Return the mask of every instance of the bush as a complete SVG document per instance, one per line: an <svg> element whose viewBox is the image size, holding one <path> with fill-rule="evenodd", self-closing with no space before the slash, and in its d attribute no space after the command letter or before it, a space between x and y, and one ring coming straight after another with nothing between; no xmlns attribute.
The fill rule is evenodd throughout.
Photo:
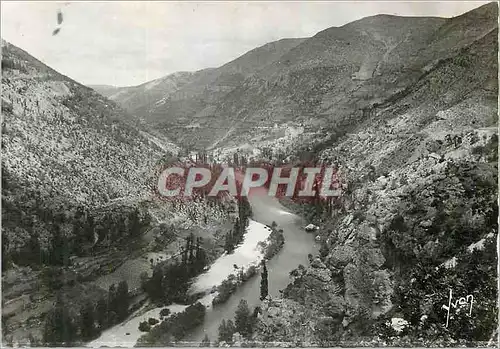
<svg viewBox="0 0 500 349"><path fill-rule="evenodd" d="M192 305L187 308L183 312L172 315L169 321L172 334L176 340L180 340L186 335L188 331L202 324L205 316L206 310L204 305L199 302L195 303L197 304Z"/></svg>
<svg viewBox="0 0 500 349"><path fill-rule="evenodd" d="M274 256L280 251L283 246L285 241L284 236L283 230L276 227L275 223L274 221L271 227L272 231L267 240L267 241L258 243L260 247L264 252L264 259L270 259Z"/></svg>
<svg viewBox="0 0 500 349"><path fill-rule="evenodd" d="M139 330L142 332L149 332L151 328L150 324L148 322L144 321L139 324Z"/></svg>
<svg viewBox="0 0 500 349"><path fill-rule="evenodd" d="M231 274L228 278L221 283L222 284L217 287L217 292L218 292L217 296L213 299L212 303L215 307L215 305L224 303L229 299L231 294L235 292L237 287L237 280L235 276Z"/></svg>
<svg viewBox="0 0 500 349"><path fill-rule="evenodd" d="M243 273L243 276L241 281L244 282L248 280L257 274L257 269L256 267L252 265Z"/></svg>
<svg viewBox="0 0 500 349"><path fill-rule="evenodd" d="M156 325L158 322L159 324L159 320L158 320L154 318L149 318L148 320L148 324L152 326Z"/></svg>
<svg viewBox="0 0 500 349"><path fill-rule="evenodd" d="M171 312L170 309L166 308L162 309L160 312L160 316L163 317L167 317L169 316Z"/></svg>

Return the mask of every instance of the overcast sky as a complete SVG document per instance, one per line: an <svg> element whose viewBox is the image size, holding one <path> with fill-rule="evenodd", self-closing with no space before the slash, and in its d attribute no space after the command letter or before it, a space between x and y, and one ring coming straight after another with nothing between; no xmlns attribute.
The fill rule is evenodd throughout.
<svg viewBox="0 0 500 349"><path fill-rule="evenodd" d="M343 2L122 2L25 2L1 1L2 38L20 47L56 70L84 84L105 84L119 86L136 85L178 71L192 71L221 65L256 47L278 39L292 37L308 37L328 27L339 26L360 18L381 13L409 16L429 16L452 17L479 6L485 2ZM57 26L57 9L62 11L64 18L59 35L52 36L52 32Z"/></svg>

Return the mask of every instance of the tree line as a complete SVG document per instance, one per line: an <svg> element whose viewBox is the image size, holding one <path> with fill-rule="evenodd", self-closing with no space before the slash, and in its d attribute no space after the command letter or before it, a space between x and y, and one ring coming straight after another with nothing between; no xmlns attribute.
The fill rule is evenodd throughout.
<svg viewBox="0 0 500 349"><path fill-rule="evenodd" d="M205 306L198 301L194 304L189 306L182 312L172 314L150 330L150 331L138 340L138 344L141 345L145 344L159 346L172 346L173 342L178 341L184 338L188 332L203 323L206 311Z"/></svg>
<svg viewBox="0 0 500 349"><path fill-rule="evenodd" d="M235 248L243 239L244 234L248 225L249 219L252 215L251 205L246 197L240 197L237 203L238 207L238 217L235 222L232 230L227 233L225 237L225 241L224 246L225 251L229 253L233 252Z"/></svg>
<svg viewBox="0 0 500 349"><path fill-rule="evenodd" d="M142 287L152 301L160 304L183 303L187 302L186 295L189 285L189 280L193 277L200 274L207 265L208 261L206 251L202 248L203 240L201 237L195 238L194 234L191 234L187 237L185 246L179 254L180 258L175 258L158 264L154 269L151 278L147 278L147 274L142 276Z"/></svg>
<svg viewBox="0 0 500 349"><path fill-rule="evenodd" d="M260 312L260 307L255 307L253 311L251 311L246 300L241 299L235 314L234 323L231 319L227 321L223 318L218 330L218 341L220 342L233 343L233 334L238 333L244 338L248 340L250 339L254 331L257 321L257 317ZM261 281L260 288L260 301L264 300L268 295L268 274L265 259L262 263ZM210 341L208 336L206 336L200 346L210 346Z"/></svg>
<svg viewBox="0 0 500 349"><path fill-rule="evenodd" d="M149 214L138 207L121 207L111 211L95 210L82 205L75 205L55 199L43 199L42 193L24 188L20 188L10 177L10 173L2 172L7 177L2 179L3 190L2 201L2 270L6 270L14 264L24 266L37 267L41 265L62 266L69 266L71 255L82 256L87 256L93 253L102 241L113 242L126 238L139 236L151 220ZM48 246L43 245L44 240L50 241Z"/></svg>
<svg viewBox="0 0 500 349"><path fill-rule="evenodd" d="M260 307L255 307L253 311L251 311L246 300L242 298L235 312L234 322L232 319L227 320L223 319L218 329L218 342L225 342L229 344L233 344L233 335L238 332L243 338L249 340L253 334L257 321L257 317L260 311ZM201 346L208 346L210 341L206 335Z"/></svg>
<svg viewBox="0 0 500 349"><path fill-rule="evenodd" d="M97 304L88 301L81 307L76 315L70 312L71 305L64 301L62 291L57 295L54 308L50 310L46 317L45 325L43 331L43 342L49 346L70 346L97 338L103 330L123 321L129 314L129 306L130 300L128 292L128 285L126 281L122 281L116 287L114 284L109 287L107 298L102 298L98 300Z"/></svg>

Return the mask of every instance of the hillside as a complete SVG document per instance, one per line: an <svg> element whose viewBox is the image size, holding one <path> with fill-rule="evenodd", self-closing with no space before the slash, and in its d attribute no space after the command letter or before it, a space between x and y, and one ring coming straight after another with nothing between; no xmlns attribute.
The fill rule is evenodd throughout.
<svg viewBox="0 0 500 349"><path fill-rule="evenodd" d="M336 346L340 343L366 343L372 345L459 345L494 345L498 320L496 251L498 230L498 109L497 104L498 44L494 5L488 5L475 11L447 21L440 26L432 42L412 64L422 68L421 57L441 56L400 93L380 102L348 129L340 130L337 136L317 143L315 148L320 159L328 163L335 163L348 178L348 187L337 210L330 211L311 207L298 207L308 218L321 226L320 234L322 243L319 255L307 266L300 267L291 273L292 281L280 298L266 300L253 340L300 343L305 346L313 345ZM470 317L463 311L451 310L448 327L442 306L447 304L451 288L456 299L470 295L476 300Z"/></svg>
<svg viewBox="0 0 500 349"><path fill-rule="evenodd" d="M196 144L196 130L201 128L206 129L207 119L212 118L218 102L237 87L247 78L263 67L277 61L285 53L302 42L304 39L284 39L261 46L248 52L242 56L216 69L206 69L193 73L176 73L168 76L139 86L128 88L121 88L109 97L136 115L141 116L149 124L159 128L164 134L185 145ZM108 93L101 89L103 94Z"/></svg>
<svg viewBox="0 0 500 349"><path fill-rule="evenodd" d="M41 199L60 200L77 204L83 203L88 206L98 206L118 198L129 197L140 198L150 192L145 180L155 164L164 154L164 150L157 144L141 135L141 131L123 122L125 112L115 104L86 87L59 74L11 44L5 43L2 49L3 87L3 101L2 146L3 150L2 167L4 178L14 185L38 192Z"/></svg>
<svg viewBox="0 0 500 349"><path fill-rule="evenodd" d="M183 72L179 72L137 86L129 87L117 87L101 85L93 86L89 86L104 96L114 101L123 107L135 113L139 111L143 113L147 111L162 100L178 90L188 83L192 79L193 73Z"/></svg>
<svg viewBox="0 0 500 349"><path fill-rule="evenodd" d="M134 108L130 109L154 125L165 134L176 138L177 142L187 146L215 148L222 142L229 148L247 143L258 148L268 146L268 140L279 138L289 128L304 127L304 138L318 137L314 132L322 127L340 127L363 115L363 110L383 101L399 93L416 81L440 60L458 54L461 50L496 27L495 6L490 4L458 17L450 19L431 17L401 17L386 15L379 15L366 18L338 27L329 28L308 39L279 41L258 48L219 68L196 73L190 82L173 94L158 102L151 103L149 111ZM270 45L274 54L268 55ZM279 129L272 129L276 122ZM263 51L266 59L261 59Z"/></svg>
<svg viewBox="0 0 500 349"><path fill-rule="evenodd" d="M193 300L186 295L188 281L222 254L236 233L241 238L243 216L251 213L247 204L239 207L233 199L210 200L205 197L185 203L156 201L151 192L160 168L168 161L187 161L171 155L204 148L202 155L221 160L243 155L280 164L311 160L337 167L345 182L341 198L308 204L279 199L282 205L304 218L304 223L289 223L300 233L309 222L320 227L313 238L320 250L302 265L287 264L291 283L281 292L262 298L243 339L237 335L234 345L279 344L286 346L474 346L495 344L498 325L498 35L498 5L494 2L453 18L374 15L342 26L329 28L305 39L285 39L261 46L220 67L174 74L134 87L94 86L90 89L62 75L11 44L2 42L2 296L3 336L25 343L27 338L47 338L46 324L78 324L80 339L91 340L109 326L119 326L129 314L152 299L163 307L168 302L188 304ZM473 295L470 314L456 304L447 316L443 308L452 289L454 302ZM105 319L90 321L95 333L85 334L86 302L95 316L104 302ZM115 283L128 282L127 297L116 298ZM263 201L261 210L270 216L288 217L283 210L270 210ZM255 294L241 285L240 295L256 296L262 290L256 282ZM221 306L213 318L234 314ZM264 288L273 289L272 271ZM307 253L302 239L297 249Z"/></svg>
<svg viewBox="0 0 500 349"><path fill-rule="evenodd" d="M73 321L78 321L82 307L88 302L94 306L102 297L106 297L111 284L126 281L135 296L132 300L131 308L145 302L140 289L140 272L152 273L153 265L147 258L152 251L162 258L176 252L190 233L204 237L209 259L221 253L215 233L207 234L206 230L223 232L232 225L227 209L222 205L200 201L192 205L175 205L154 200L152 184L156 184L158 167L170 156L179 150L163 136L155 136L111 100L55 71L12 44L2 41L2 337L24 343L34 339L41 342L43 329L58 294L64 294L63 302Z"/></svg>

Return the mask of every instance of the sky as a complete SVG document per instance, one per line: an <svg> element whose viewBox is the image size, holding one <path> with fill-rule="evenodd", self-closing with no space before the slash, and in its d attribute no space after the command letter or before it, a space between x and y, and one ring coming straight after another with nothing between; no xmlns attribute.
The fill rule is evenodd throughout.
<svg viewBox="0 0 500 349"><path fill-rule="evenodd" d="M324 29L334 26L340 26L361 18L381 13L408 16L428 16L451 17L456 16L487 3L483 1L403 2L395 1L375 2L305 1L297 2L230 1L196 2L154 2L117 2L41 2L1 1L1 37L26 51L59 72L86 85L101 84L117 86L128 86L137 85L179 71L194 71L210 67L218 67L257 47L282 38L296 38L309 37ZM62 12L64 20L57 35L51 35L57 25L57 10Z"/></svg>

